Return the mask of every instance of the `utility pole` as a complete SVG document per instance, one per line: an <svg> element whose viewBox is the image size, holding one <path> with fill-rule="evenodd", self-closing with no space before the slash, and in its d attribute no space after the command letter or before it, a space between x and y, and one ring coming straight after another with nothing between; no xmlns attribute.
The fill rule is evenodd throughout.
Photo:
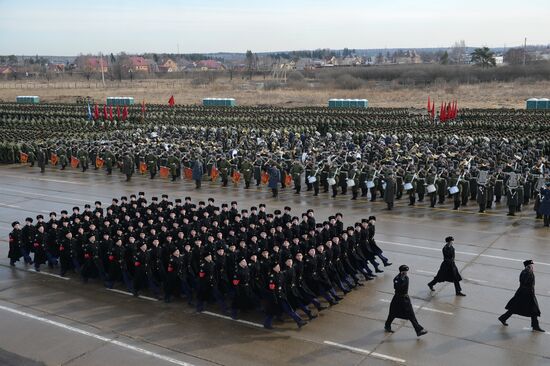
<svg viewBox="0 0 550 366"><path fill-rule="evenodd" d="M527 38L525 37L524 41L524 45L523 60L523 66L527 65L526 64L526 46Z"/></svg>
<svg viewBox="0 0 550 366"><path fill-rule="evenodd" d="M102 54L101 51L99 55L100 57L100 64L102 79L102 84L104 88L105 86L104 72L103 63Z"/></svg>

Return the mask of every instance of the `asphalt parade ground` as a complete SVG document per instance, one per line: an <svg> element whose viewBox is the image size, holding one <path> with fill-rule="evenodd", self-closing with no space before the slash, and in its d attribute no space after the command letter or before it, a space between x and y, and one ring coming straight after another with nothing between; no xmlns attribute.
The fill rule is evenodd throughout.
<svg viewBox="0 0 550 366"><path fill-rule="evenodd" d="M505 201L481 215L474 201L454 212L451 201L432 209L426 201L409 208L406 197L397 201L393 211L387 211L382 201L373 203L363 198L351 202L351 193L331 199L328 193L313 197L309 191L296 196L290 188L281 190L279 198L273 199L267 187L244 189L243 185L222 188L219 183L205 182L201 190L195 190L193 182L184 180L175 182L135 175L129 183L118 171L109 177L102 171L81 172L70 168L65 171L49 169L42 175L39 169L13 165L0 168L0 365L183 365L341 365L523 365L550 365L550 333L532 333L529 319L513 316L505 328L497 319L517 288L523 259L533 259L535 263L536 292L541 310L541 328L550 330L550 230L536 220L531 203L513 217L506 217ZM219 313L219 308L213 303L201 314L178 298L168 305L144 294L137 299L118 288L107 290L98 280L83 284L75 274L63 279L45 266L39 273L19 261L14 269L9 266L7 241L12 221L66 209L100 200L105 208L113 198L138 192L145 191L147 199L167 192L170 200L191 196L194 202L214 197L217 204L237 200L240 209L266 202L268 212L291 205L293 214L298 216L308 208L313 208L318 222L337 212L343 213L345 223L349 224L374 214L377 218L376 241L393 264L375 279L349 294L337 305L321 312L319 317L300 329L290 320L274 324L275 330L263 330L261 313L247 313L236 321ZM419 323L430 333L418 339L409 321L396 320L393 324L394 334L384 333L384 325L393 291L392 280L400 263L410 266L410 293ZM448 234L455 237L456 262L464 280L462 284L466 297L455 297L453 283L438 284L432 294L426 284L433 278L442 260L441 249Z"/></svg>

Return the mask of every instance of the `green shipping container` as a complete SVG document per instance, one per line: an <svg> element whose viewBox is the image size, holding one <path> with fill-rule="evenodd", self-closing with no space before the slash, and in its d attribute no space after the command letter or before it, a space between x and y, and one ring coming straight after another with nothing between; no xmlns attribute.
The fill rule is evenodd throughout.
<svg viewBox="0 0 550 366"><path fill-rule="evenodd" d="M531 98L526 101L526 109L529 110L533 110L537 108L537 105L538 99L534 98Z"/></svg>
<svg viewBox="0 0 550 366"><path fill-rule="evenodd" d="M545 110L550 109L550 99L546 98L542 98L537 101L537 109L540 110Z"/></svg>

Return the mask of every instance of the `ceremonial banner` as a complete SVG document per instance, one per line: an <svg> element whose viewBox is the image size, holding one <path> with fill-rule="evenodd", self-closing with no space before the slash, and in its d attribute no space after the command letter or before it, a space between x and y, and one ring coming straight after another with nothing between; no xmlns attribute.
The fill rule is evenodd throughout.
<svg viewBox="0 0 550 366"><path fill-rule="evenodd" d="M170 174L170 170L169 168L165 166L161 166L159 172L160 177L163 178L168 178Z"/></svg>
<svg viewBox="0 0 550 366"><path fill-rule="evenodd" d="M77 168L78 168L79 163L79 159L75 158L77 157L71 156L71 162L70 160L71 167L76 169Z"/></svg>
<svg viewBox="0 0 550 366"><path fill-rule="evenodd" d="M211 170L211 174L210 174L212 182L213 181L215 181L219 176L219 172L217 168L215 167L217 166L213 166Z"/></svg>
<svg viewBox="0 0 550 366"><path fill-rule="evenodd" d="M192 177L193 173L191 168L187 167L185 167L184 170L184 177L189 180L192 180Z"/></svg>
<svg viewBox="0 0 550 366"><path fill-rule="evenodd" d="M57 165L57 164L59 160L57 154L53 153L51 153L51 155L50 159L51 163L53 166Z"/></svg>
<svg viewBox="0 0 550 366"><path fill-rule="evenodd" d="M20 155L20 161L22 164L26 164L28 161L28 154L21 152Z"/></svg>
<svg viewBox="0 0 550 366"><path fill-rule="evenodd" d="M141 174L145 174L147 171L148 170L147 165L145 162L140 162L139 167L139 171Z"/></svg>
<svg viewBox="0 0 550 366"><path fill-rule="evenodd" d="M104 165L104 160L99 157L96 157L95 164L98 169L101 169Z"/></svg>
<svg viewBox="0 0 550 366"><path fill-rule="evenodd" d="M232 180L234 184L238 184L241 178L241 173L235 170L232 175Z"/></svg>
<svg viewBox="0 0 550 366"><path fill-rule="evenodd" d="M290 174L289 176L288 173L285 178L285 186L290 186L291 182L292 182L292 178Z"/></svg>
<svg viewBox="0 0 550 366"><path fill-rule="evenodd" d="M262 184L267 184L269 180L269 174L265 172L261 174L261 180Z"/></svg>

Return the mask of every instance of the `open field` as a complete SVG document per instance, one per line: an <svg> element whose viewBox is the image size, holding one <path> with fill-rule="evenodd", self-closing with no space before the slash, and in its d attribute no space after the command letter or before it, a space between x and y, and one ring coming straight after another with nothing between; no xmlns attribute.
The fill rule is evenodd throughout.
<svg viewBox="0 0 550 366"><path fill-rule="evenodd" d="M458 99L460 106L474 108L500 108L505 107L524 108L525 104L524 100L531 97L549 97L550 81L530 83L514 82L507 83L499 82L465 85L447 85L424 87L408 87L370 82L360 89L348 90L317 88L295 89L289 88L270 90L263 90L264 79L258 79L251 82L238 79L216 79L214 83L203 86L192 85L191 80L144 80L117 82L106 82L106 88L102 87L99 81L81 82L0 82L0 101L14 101L17 95L39 95L42 102L74 103L77 96L91 96L99 103L103 103L107 96L133 96L137 102L144 100L148 103L166 103L172 94L178 104L198 104L204 97L236 97L238 105L269 105L295 107L304 106L325 106L329 98L368 98L370 106L381 107L414 107L421 108L425 106L428 94L438 102Z"/></svg>

